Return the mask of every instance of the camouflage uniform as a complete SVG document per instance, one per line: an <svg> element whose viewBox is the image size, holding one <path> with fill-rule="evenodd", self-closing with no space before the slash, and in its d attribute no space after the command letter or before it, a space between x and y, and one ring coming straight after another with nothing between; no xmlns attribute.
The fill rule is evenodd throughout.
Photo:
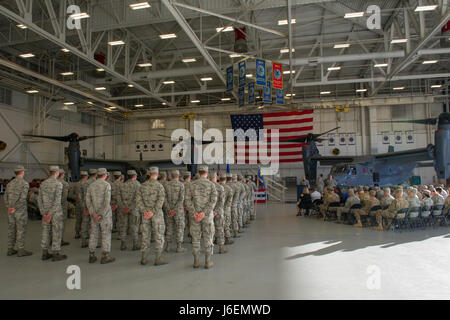
<svg viewBox="0 0 450 320"><path fill-rule="evenodd" d="M119 198L119 194L122 183L119 178L120 178L120 175L116 174L113 176L116 178L111 184L111 206L117 206L117 209L112 212L113 214L113 230L120 229L122 215L120 214L121 210Z"/></svg>
<svg viewBox="0 0 450 320"><path fill-rule="evenodd" d="M185 193L184 198L184 203L183 203L185 215L185 234L189 234L190 227L190 223L189 212L186 200L186 195L188 191L188 187L189 189L192 182L193 181L185 181L187 180L183 181ZM185 172L184 174L184 178L191 177L190 172Z"/></svg>
<svg viewBox="0 0 450 320"><path fill-rule="evenodd" d="M233 175L233 180L228 183L231 189L232 189L231 214L231 224L235 239L237 237L240 230L239 225L238 200L239 202L240 193L240 189L235 180Z"/></svg>
<svg viewBox="0 0 450 320"><path fill-rule="evenodd" d="M163 250L164 242L165 225L164 220L162 207L165 199L165 194L164 187L159 182L154 179L150 179L141 185L137 193L136 200L139 212L142 217L141 231L142 233L141 250L143 257L146 257L150 248L150 241L152 237L152 233L155 234L155 248L154 248L157 260L160 257ZM144 212L152 212L153 216L149 219L144 218Z"/></svg>
<svg viewBox="0 0 450 320"><path fill-rule="evenodd" d="M379 227L383 226L382 225L382 217L384 217L388 220L388 224L387 228L389 229L392 223L393 219L396 215L399 210L410 207L409 206L409 202L402 197L398 199L394 199L387 210L381 210L376 213L376 219ZM403 214L399 217L405 216L405 214Z"/></svg>
<svg viewBox="0 0 450 320"><path fill-rule="evenodd" d="M38 203L41 214L48 214L52 216L50 223L48 223L42 218L42 224L43 230L42 234L41 247L44 250L48 250L51 242L53 252L59 252L61 248L61 240L62 233L61 233L63 222L63 216L61 201L63 186L55 177L50 177L40 184L40 190L38 199Z"/></svg>
<svg viewBox="0 0 450 320"><path fill-rule="evenodd" d="M112 214L110 200L111 202L111 185L106 181L102 179L98 179L88 187L86 197L86 205L89 211L91 217L90 221L91 225L89 243L89 250L91 253L95 252L99 239L99 233L101 233L101 243L103 255L110 253L111 249ZM96 222L94 219L94 213L101 217L100 221Z"/></svg>
<svg viewBox="0 0 450 320"><path fill-rule="evenodd" d="M249 184L251 190L250 191L250 198L249 196L250 202L250 220L255 220L256 218L256 214L254 206L255 206L255 198L256 186L254 182L250 180L249 180L248 184Z"/></svg>
<svg viewBox="0 0 450 320"><path fill-rule="evenodd" d="M240 229L241 228L243 228L244 224L244 205L246 194L246 190L243 183L241 181L237 181L237 185L239 186L240 190L238 205L239 220L238 220Z"/></svg>
<svg viewBox="0 0 450 320"><path fill-rule="evenodd" d="M170 246L172 239L174 235L177 243L177 251L183 251L181 245L184 240L185 219L184 206L184 200L185 192L183 183L177 180L172 180L166 184L166 195L163 208L165 213L166 231L166 246ZM169 211L174 210L175 212L174 216L170 216Z"/></svg>
<svg viewBox="0 0 450 320"><path fill-rule="evenodd" d="M81 231L82 247L87 247L88 245L89 236L90 220L90 214L84 212L89 209L88 208L86 202L87 191L89 186L96 181L96 177L92 176L87 180L85 181L81 184L81 190L82 200L83 208L82 206L83 211L81 227ZM91 172L97 172L96 170L94 171L90 170L91 174L91 176L93 173Z"/></svg>
<svg viewBox="0 0 450 320"><path fill-rule="evenodd" d="M65 179L60 177L58 180L63 186L61 203L62 207L63 215L63 223L61 231L61 236L62 242L64 242L64 238L65 226L67 220L68 212L68 201L69 187L69 183L65 181ZM61 171L60 174L65 172Z"/></svg>
<svg viewBox="0 0 450 320"><path fill-rule="evenodd" d="M75 197L75 238L79 238L81 234L81 228L83 212L83 206L82 201L83 197L82 190L82 184L87 180L81 180L74 184L73 190ZM88 175L87 174L87 172L82 172L82 176Z"/></svg>
<svg viewBox="0 0 450 320"><path fill-rule="evenodd" d="M390 194L386 194L386 192L382 197L380 201L380 205L383 207L389 206L395 198Z"/></svg>
<svg viewBox="0 0 450 320"><path fill-rule="evenodd" d="M372 207L380 205L380 201L376 198L376 192L377 191L374 190L370 191L370 198L364 202L364 204L361 209L357 209L353 211L355 217L357 222L354 226L358 227L362 227L361 216L362 215L366 216L370 214L369 213ZM372 213L376 215L376 212Z"/></svg>
<svg viewBox="0 0 450 320"><path fill-rule="evenodd" d="M443 205L445 204L445 200L443 196L437 193L435 193L435 194L432 198L434 207L435 206L439 205Z"/></svg>
<svg viewBox="0 0 450 320"><path fill-rule="evenodd" d="M204 177L201 177L192 182L187 194L187 203L190 213L190 233L192 237L192 241L194 260L194 267L199 256L201 247L200 243L202 236L205 253L205 268L210 262L210 258L213 253L213 240L215 231L213 210L217 201L217 192L214 183L213 183ZM195 221L194 217L194 213L200 213L203 212L206 216L199 222ZM200 165L199 170L203 169Z"/></svg>
<svg viewBox="0 0 450 320"><path fill-rule="evenodd" d="M130 179L121 185L119 195L119 199L121 210L120 214L122 215L121 227L120 232L120 238L122 242L121 249L124 250L126 249L127 234L129 229L133 244L133 251L138 249L139 234L138 236L140 221L140 216L136 204L136 194L140 187L139 181ZM130 209L129 213L124 213L123 210L126 208Z"/></svg>
<svg viewBox="0 0 450 320"><path fill-rule="evenodd" d="M349 213L352 206L356 204L360 204L360 200L357 196L353 194L353 195L348 197L345 203L344 207L340 207L336 209L338 220L342 220L342 212L344 212Z"/></svg>
<svg viewBox="0 0 450 320"><path fill-rule="evenodd" d="M231 232L232 228L231 215L231 211L233 196L233 189L229 184L228 182L224 184L222 184L222 185L224 189L224 206L223 204L224 210L224 236L229 242L232 235Z"/></svg>
<svg viewBox="0 0 450 320"><path fill-rule="evenodd" d="M217 195L217 201L213 211L216 215L214 218L215 232L215 236L217 240L217 245L222 248L225 242L224 227L224 208L225 194L224 187L220 183L216 182L214 184L216 189Z"/></svg>
<svg viewBox="0 0 450 320"><path fill-rule="evenodd" d="M249 203L250 191L250 186L244 181L243 180L243 184L245 191L245 195L243 203L243 224L246 225L249 223L250 217L250 207Z"/></svg>
<svg viewBox="0 0 450 320"><path fill-rule="evenodd" d="M319 210L323 220L327 219L326 218L326 212L328 209L329 204L336 202L340 202L340 198L339 197L336 193L332 192L333 193L328 193L328 189L325 189L327 190L323 192L327 192L324 196L323 198L324 202L323 204L319 206ZM337 209L338 208L335 208L335 212Z"/></svg>
<svg viewBox="0 0 450 320"><path fill-rule="evenodd" d="M27 197L29 188L29 184L22 178L15 177L15 179L8 183L4 197L5 204L6 208L14 208L15 212L12 214L7 214L8 218L8 249L13 249L16 245L18 250L24 249L28 218L27 205Z"/></svg>

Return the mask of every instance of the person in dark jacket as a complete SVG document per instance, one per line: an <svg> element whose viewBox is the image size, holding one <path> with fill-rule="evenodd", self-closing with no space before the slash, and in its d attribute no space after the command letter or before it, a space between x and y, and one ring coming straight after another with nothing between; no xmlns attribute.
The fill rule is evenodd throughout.
<svg viewBox="0 0 450 320"><path fill-rule="evenodd" d="M303 210L305 210L305 216L308 216L309 214L310 209L314 208L313 207L311 196L308 188L304 188L301 195L299 200L298 205L299 210L297 216L301 216L302 209Z"/></svg>

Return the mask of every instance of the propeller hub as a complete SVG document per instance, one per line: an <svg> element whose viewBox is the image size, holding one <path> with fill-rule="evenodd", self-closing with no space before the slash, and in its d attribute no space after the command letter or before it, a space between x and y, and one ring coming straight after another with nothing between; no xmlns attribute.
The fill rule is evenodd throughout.
<svg viewBox="0 0 450 320"><path fill-rule="evenodd" d="M446 113L442 113L439 117L439 125L445 125L450 124L450 113L448 112Z"/></svg>
<svg viewBox="0 0 450 320"><path fill-rule="evenodd" d="M76 133L72 133L67 137L69 137L69 141L71 142L75 142L79 141L79 135Z"/></svg>

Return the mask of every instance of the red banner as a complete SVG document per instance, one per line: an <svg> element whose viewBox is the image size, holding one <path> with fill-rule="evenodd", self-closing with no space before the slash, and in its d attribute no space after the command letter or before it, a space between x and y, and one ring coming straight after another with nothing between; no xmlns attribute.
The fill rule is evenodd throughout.
<svg viewBox="0 0 450 320"><path fill-rule="evenodd" d="M273 88L278 89L283 89L283 76L282 65L278 63L273 63Z"/></svg>

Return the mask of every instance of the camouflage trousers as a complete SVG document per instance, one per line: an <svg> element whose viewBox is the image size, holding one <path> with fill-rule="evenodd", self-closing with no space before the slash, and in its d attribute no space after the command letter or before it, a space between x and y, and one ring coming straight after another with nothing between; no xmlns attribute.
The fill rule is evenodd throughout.
<svg viewBox="0 0 450 320"><path fill-rule="evenodd" d="M147 254L150 249L150 242L153 237L155 241L154 251L156 255L160 255L163 249L165 240L164 239L165 230L165 226L163 214L155 215L150 219L146 219L142 216L141 231L142 235L141 246L141 252Z"/></svg>
<svg viewBox="0 0 450 320"><path fill-rule="evenodd" d="M61 239L64 239L65 227L66 221L67 223L68 209L68 203L67 201L62 203L63 218L63 222L61 230Z"/></svg>
<svg viewBox="0 0 450 320"><path fill-rule="evenodd" d="M140 216L135 212L130 211L128 214L120 213L122 217L121 220L120 237L121 241L127 241L128 237L128 233L129 234L133 242L133 244L137 244L139 240L139 234Z"/></svg>
<svg viewBox="0 0 450 320"><path fill-rule="evenodd" d="M207 216L199 222L195 221L193 214L190 217L190 232L192 239L192 243L193 253L194 257L198 257L200 253L201 247L201 240L203 240L203 244L206 256L211 256L213 253L213 242L215 230L214 223L214 218L213 213Z"/></svg>
<svg viewBox="0 0 450 320"><path fill-rule="evenodd" d="M232 206L231 209L231 224L232 230L236 232L240 229L238 220L239 222L238 206Z"/></svg>
<svg viewBox="0 0 450 320"><path fill-rule="evenodd" d="M177 209L175 214L172 218L168 213L165 217L166 233L165 240L169 246L175 234L175 239L177 243L181 243L184 241L185 221L185 215L184 210L182 207L181 209Z"/></svg>
<svg viewBox="0 0 450 320"><path fill-rule="evenodd" d="M75 233L81 233L82 217L83 214L81 205L77 202L75 208Z"/></svg>
<svg viewBox="0 0 450 320"><path fill-rule="evenodd" d="M51 246L52 251L56 252L60 251L61 247L61 237L62 233L61 231L63 223L63 217L61 212L53 215L51 219L50 223L48 223L42 218L42 227L43 227L41 243L41 248L44 250L48 250L51 242Z"/></svg>
<svg viewBox="0 0 450 320"><path fill-rule="evenodd" d="M99 237L101 234L101 242L102 252L111 252L111 242L112 220L112 216L113 215L109 214L101 218L100 222L96 222L92 216L90 220L91 225L90 229L89 246L89 252L95 252L97 245L99 241Z"/></svg>
<svg viewBox="0 0 450 320"><path fill-rule="evenodd" d="M27 227L28 217L27 208L16 210L15 214L8 214L8 248L14 248L14 246L17 246L17 249L23 249L25 244L25 239Z"/></svg>
<svg viewBox="0 0 450 320"><path fill-rule="evenodd" d="M386 226L390 227L395 216L396 216L396 212L394 212L387 210L379 210L381 211L377 211L376 218L377 223L380 225L382 225L382 219L383 217L387 219L388 223L388 225ZM405 216L405 214L401 214L400 216L399 214L399 218L404 218Z"/></svg>
<svg viewBox="0 0 450 320"><path fill-rule="evenodd" d="M226 238L230 238L231 236L232 225L231 222L231 207L227 207L225 208L224 209L224 234Z"/></svg>
<svg viewBox="0 0 450 320"><path fill-rule="evenodd" d="M215 237L217 241L217 245L222 246L223 246L225 242L224 226L225 222L223 209L222 211L217 212L217 214L214 218L215 232Z"/></svg>
<svg viewBox="0 0 450 320"><path fill-rule="evenodd" d="M254 200L250 200L250 217L254 219L256 218L255 204Z"/></svg>
<svg viewBox="0 0 450 320"><path fill-rule="evenodd" d="M117 229L118 213L118 209L117 209L113 211L112 212L112 227L115 231Z"/></svg>
<svg viewBox="0 0 450 320"><path fill-rule="evenodd" d="M238 205L238 222L239 228L242 228L243 226L243 206L241 201Z"/></svg>
<svg viewBox="0 0 450 320"><path fill-rule="evenodd" d="M88 214L89 215L84 214L84 213L82 208L82 212L81 231L81 237L83 241L87 241L89 238L90 219L90 215Z"/></svg>
<svg viewBox="0 0 450 320"><path fill-rule="evenodd" d="M185 234L189 234L190 236L190 218L189 218L190 216L188 211L185 211Z"/></svg>

